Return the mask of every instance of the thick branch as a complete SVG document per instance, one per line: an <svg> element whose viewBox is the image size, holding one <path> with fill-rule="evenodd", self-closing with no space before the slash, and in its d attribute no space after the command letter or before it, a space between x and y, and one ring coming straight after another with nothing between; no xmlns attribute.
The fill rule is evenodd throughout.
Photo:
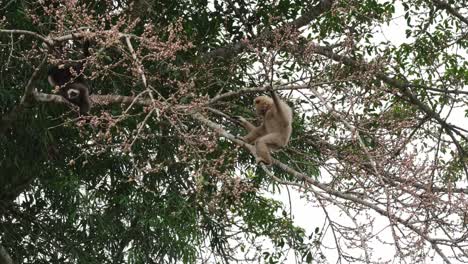
<svg viewBox="0 0 468 264"><path fill-rule="evenodd" d="M452 7L446 2L445 1L437 0L432 0L433 3L438 7L445 10L449 13L456 17L468 25L468 18L465 17Z"/></svg>
<svg viewBox="0 0 468 264"><path fill-rule="evenodd" d="M85 31L54 37L47 37L35 32L26 30L21 30L13 29L15 30L0 29L0 33L18 34L23 35L30 35L42 41L50 47L54 46L58 43L70 40L77 39L81 39L86 37L103 35L104 34L117 34L119 38L135 38L139 39L140 37L132 34L118 33L108 30L96 32Z"/></svg>
<svg viewBox="0 0 468 264"><path fill-rule="evenodd" d="M0 29L0 33L21 34L19 35L30 35L41 40L45 43L50 46L53 46L53 40L51 40L51 39L41 35L41 34L35 32L24 30L12 30Z"/></svg>
<svg viewBox="0 0 468 264"><path fill-rule="evenodd" d="M151 105L151 100L138 98L132 96L110 95L91 95L90 98L94 106L95 105L123 104L127 105L133 103L138 105L142 105L146 106ZM44 103L50 103L65 104L69 105L70 103L60 95L51 94L43 93L34 93L34 97L37 102Z"/></svg>
<svg viewBox="0 0 468 264"><path fill-rule="evenodd" d="M319 4L308 8L303 15L292 22L286 24L282 27L275 30L276 31L280 31L286 28L293 27L297 29L306 25L320 16L331 9L334 0L321 0ZM242 40L232 44L226 46L218 48L210 52L205 54L203 57L210 59L220 57L231 57L236 55L244 51L249 45L249 41ZM261 32L255 37L250 41L254 42L257 40L266 38L273 35L270 30L265 30Z"/></svg>
<svg viewBox="0 0 468 264"><path fill-rule="evenodd" d="M312 21L316 19L321 15L330 10L334 1L335 0L321 0L319 4L315 6L310 7L305 11L303 15L291 23L295 28L300 28L307 25L308 24Z"/></svg>
<svg viewBox="0 0 468 264"><path fill-rule="evenodd" d="M255 157L255 148L251 145L237 138L233 135L224 130L222 126L213 122L206 118L202 115L197 112L192 114L193 117L197 120L206 125L222 136L241 146L247 148Z"/></svg>

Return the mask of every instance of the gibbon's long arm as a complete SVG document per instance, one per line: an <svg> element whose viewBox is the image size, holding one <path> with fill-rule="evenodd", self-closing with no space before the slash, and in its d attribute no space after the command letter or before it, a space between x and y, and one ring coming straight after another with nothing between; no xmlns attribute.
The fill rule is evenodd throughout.
<svg viewBox="0 0 468 264"><path fill-rule="evenodd" d="M270 90L270 93L274 102L276 109L283 122L288 122L288 118L286 115L285 110L284 112L283 106L281 101L273 90Z"/></svg>
<svg viewBox="0 0 468 264"><path fill-rule="evenodd" d="M83 46L83 53L85 58L90 56L89 48L90 46L90 42L88 39L84 41Z"/></svg>

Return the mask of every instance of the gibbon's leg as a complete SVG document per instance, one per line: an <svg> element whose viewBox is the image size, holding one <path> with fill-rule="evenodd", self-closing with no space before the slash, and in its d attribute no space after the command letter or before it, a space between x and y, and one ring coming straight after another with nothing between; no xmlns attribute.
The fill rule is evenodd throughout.
<svg viewBox="0 0 468 264"><path fill-rule="evenodd" d="M271 165L272 161L270 151L270 147L274 147L276 148L280 147L284 145L284 141L279 133L271 133L262 137L257 140L255 145L256 147L256 156L257 154L256 162L258 163L263 162L267 165Z"/></svg>
<svg viewBox="0 0 468 264"><path fill-rule="evenodd" d="M87 115L89 113L91 106L89 96L89 94L85 95L87 96L82 96L81 99L81 103L79 107L80 107L80 115Z"/></svg>
<svg viewBox="0 0 468 264"><path fill-rule="evenodd" d="M254 127L254 129L249 132L246 136L242 137L242 140L250 144L254 143L258 138L263 136L266 134L265 130L263 126L259 127Z"/></svg>

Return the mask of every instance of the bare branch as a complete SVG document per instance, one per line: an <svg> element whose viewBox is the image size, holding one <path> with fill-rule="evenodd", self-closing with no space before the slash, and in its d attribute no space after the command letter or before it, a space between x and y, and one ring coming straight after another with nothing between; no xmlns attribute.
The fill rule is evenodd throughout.
<svg viewBox="0 0 468 264"><path fill-rule="evenodd" d="M145 88L147 87L147 83L146 78L141 62L139 61L131 43L130 38L127 36L125 39L127 46L129 50L136 65L138 73L141 75L142 81Z"/></svg>
<svg viewBox="0 0 468 264"><path fill-rule="evenodd" d="M38 33L26 30L12 30L0 29L0 33L20 34L23 35L30 35L41 40L49 46L53 46L54 44L53 40L47 37L45 37Z"/></svg>

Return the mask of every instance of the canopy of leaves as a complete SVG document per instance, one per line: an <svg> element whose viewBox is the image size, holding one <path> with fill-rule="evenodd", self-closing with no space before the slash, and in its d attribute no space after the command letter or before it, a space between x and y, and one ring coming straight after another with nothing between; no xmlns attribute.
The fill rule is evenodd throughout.
<svg viewBox="0 0 468 264"><path fill-rule="evenodd" d="M392 1L314 0L208 1L204 0L70 1L51 0L31 1L0 1L0 261L10 264L1 253L4 249L16 263L260 263L281 263L288 259L310 263L379 263L375 244L390 245L396 259L415 264L433 257L447 263L468 262L468 188L468 132L466 122L468 99L468 65L467 61L468 1L414 0ZM288 146L273 154L275 161L273 167L257 166L251 148L238 139L245 133L232 117L240 115L254 121L253 100L271 87L294 109L293 134ZM88 116L80 116L47 82L47 66L68 63L84 63L84 76L91 89L92 110ZM289 207L265 194L292 188L324 213L310 216L306 230L295 225ZM90 42L90 57L83 57L83 43Z"/></svg>

